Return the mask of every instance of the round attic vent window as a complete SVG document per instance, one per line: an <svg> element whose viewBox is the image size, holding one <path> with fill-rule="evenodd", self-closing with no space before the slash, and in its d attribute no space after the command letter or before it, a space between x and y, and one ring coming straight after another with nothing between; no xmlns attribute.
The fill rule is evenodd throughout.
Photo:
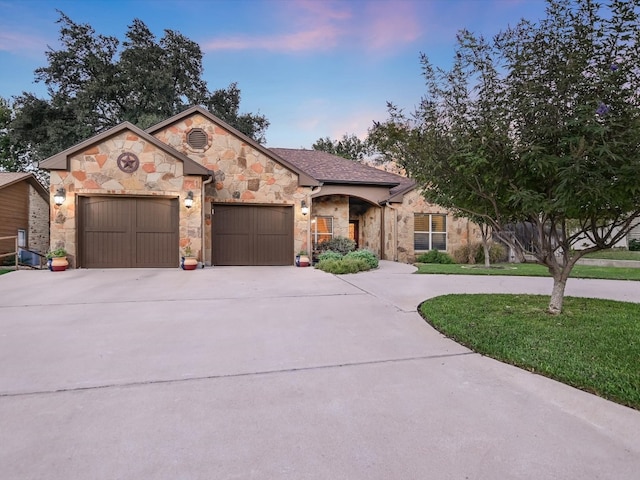
<svg viewBox="0 0 640 480"><path fill-rule="evenodd" d="M194 128L187 133L187 142L190 147L194 149L203 149L207 148L208 144L208 135L203 129L199 128Z"/></svg>

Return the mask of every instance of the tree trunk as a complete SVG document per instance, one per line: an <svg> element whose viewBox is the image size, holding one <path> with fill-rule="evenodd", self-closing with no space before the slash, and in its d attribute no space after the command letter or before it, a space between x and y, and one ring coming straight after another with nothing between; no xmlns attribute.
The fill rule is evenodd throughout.
<svg viewBox="0 0 640 480"><path fill-rule="evenodd" d="M549 313L556 315L562 313L563 304L564 298L564 294L567 280L564 276L562 272L554 274L553 282L554 280L553 287L551 297L548 308Z"/></svg>
<svg viewBox="0 0 640 480"><path fill-rule="evenodd" d="M484 258L484 264L485 268L490 268L491 265L490 260L490 249L489 242L485 240L484 242L483 240Z"/></svg>

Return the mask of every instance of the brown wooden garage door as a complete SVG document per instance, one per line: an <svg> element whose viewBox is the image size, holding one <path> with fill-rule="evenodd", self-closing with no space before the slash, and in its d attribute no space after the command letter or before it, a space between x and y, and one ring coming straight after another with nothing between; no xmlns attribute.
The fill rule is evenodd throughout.
<svg viewBox="0 0 640 480"><path fill-rule="evenodd" d="M179 265L178 203L177 199L147 198L127 198L115 197L80 197L79 235L80 245L79 251L80 259L79 266L84 268L175 267Z"/></svg>
<svg viewBox="0 0 640 480"><path fill-rule="evenodd" d="M292 265L294 260L293 243L293 208L288 206L214 205L212 220L212 256L214 265Z"/></svg>

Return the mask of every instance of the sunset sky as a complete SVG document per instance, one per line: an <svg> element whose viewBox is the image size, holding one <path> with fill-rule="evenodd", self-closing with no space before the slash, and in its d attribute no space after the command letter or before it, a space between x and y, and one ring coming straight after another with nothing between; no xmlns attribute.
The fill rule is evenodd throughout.
<svg viewBox="0 0 640 480"><path fill-rule="evenodd" d="M0 97L9 98L25 91L46 97L45 85L34 83L34 69L46 65L45 50L58 48L59 27L57 10L61 10L76 23L89 23L98 33L122 38L135 17L141 19L159 39L166 29L176 30L199 43L204 54L204 77L211 91L237 81L242 93L241 111L264 114L272 123L266 133L268 147L308 148L320 137L340 138L345 132L364 136L374 120L386 120L386 102L391 101L409 111L417 104L424 90L419 61L420 52L426 53L435 65L447 67L453 55L456 32L462 28L490 37L523 17L536 21L544 15L545 3L540 0L165 0L0 0Z"/></svg>

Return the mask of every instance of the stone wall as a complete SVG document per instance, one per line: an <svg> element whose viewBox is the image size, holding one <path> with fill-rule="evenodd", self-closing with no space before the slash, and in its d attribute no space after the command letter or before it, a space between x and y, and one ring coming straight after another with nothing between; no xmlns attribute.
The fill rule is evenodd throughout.
<svg viewBox="0 0 640 480"><path fill-rule="evenodd" d="M294 232L294 249L293 255L301 250L308 250L307 244L309 219L302 215L300 208L301 201L305 200L309 204L310 188L298 187L298 175L277 163L260 151L200 114L195 115L164 128L154 134L158 139L214 172L214 180L205 187L205 250L207 263L211 263L211 229L212 225L211 208L214 203L233 203L295 205ZM202 129L208 137L207 145L203 148L195 149L188 144L187 135L194 128Z"/></svg>
<svg viewBox="0 0 640 480"><path fill-rule="evenodd" d="M405 195L402 204L397 204L397 227L398 247L397 260L406 263L414 263L416 255L414 248L414 213L447 214L447 253L451 253L461 246L481 241L480 229L477 225L464 218L454 216L443 207L427 202L418 191L414 190ZM386 236L387 250L389 252L391 229ZM387 229L394 226L387 223Z"/></svg>
<svg viewBox="0 0 640 480"><path fill-rule="evenodd" d="M201 202L202 181L200 176L183 176L183 162L134 133L125 131L108 139L73 156L69 162L69 171L52 170L50 181L50 203L51 237L50 241L52 249L63 247L68 250L73 267L76 253L76 211L78 204L77 195L111 195L158 196L173 198L180 198L180 214L179 227L180 247L190 245L195 255L201 256L202 241L201 220ZM123 172L117 165L118 156L126 151L136 154L140 162L139 168L132 173ZM66 200L60 207L56 206L53 201L53 196L59 187L64 187L66 191ZM190 209L185 209L183 200L189 190L194 193L194 206ZM177 251L176 258L181 254Z"/></svg>
<svg viewBox="0 0 640 480"><path fill-rule="evenodd" d="M333 217L333 237L341 236L344 237L349 237L349 200L347 196L339 195L333 196L323 196L312 199L311 214L312 218L318 216Z"/></svg>
<svg viewBox="0 0 640 480"><path fill-rule="evenodd" d="M29 185L29 220L28 243L28 248L39 252L45 254L49 248L50 239L49 230L49 205L33 186Z"/></svg>
<svg viewBox="0 0 640 480"><path fill-rule="evenodd" d="M360 237L359 248L368 250L376 254L378 257L383 258L383 253L381 250L380 237L381 239L381 220L383 208L375 206L372 206L358 217L360 230Z"/></svg>

